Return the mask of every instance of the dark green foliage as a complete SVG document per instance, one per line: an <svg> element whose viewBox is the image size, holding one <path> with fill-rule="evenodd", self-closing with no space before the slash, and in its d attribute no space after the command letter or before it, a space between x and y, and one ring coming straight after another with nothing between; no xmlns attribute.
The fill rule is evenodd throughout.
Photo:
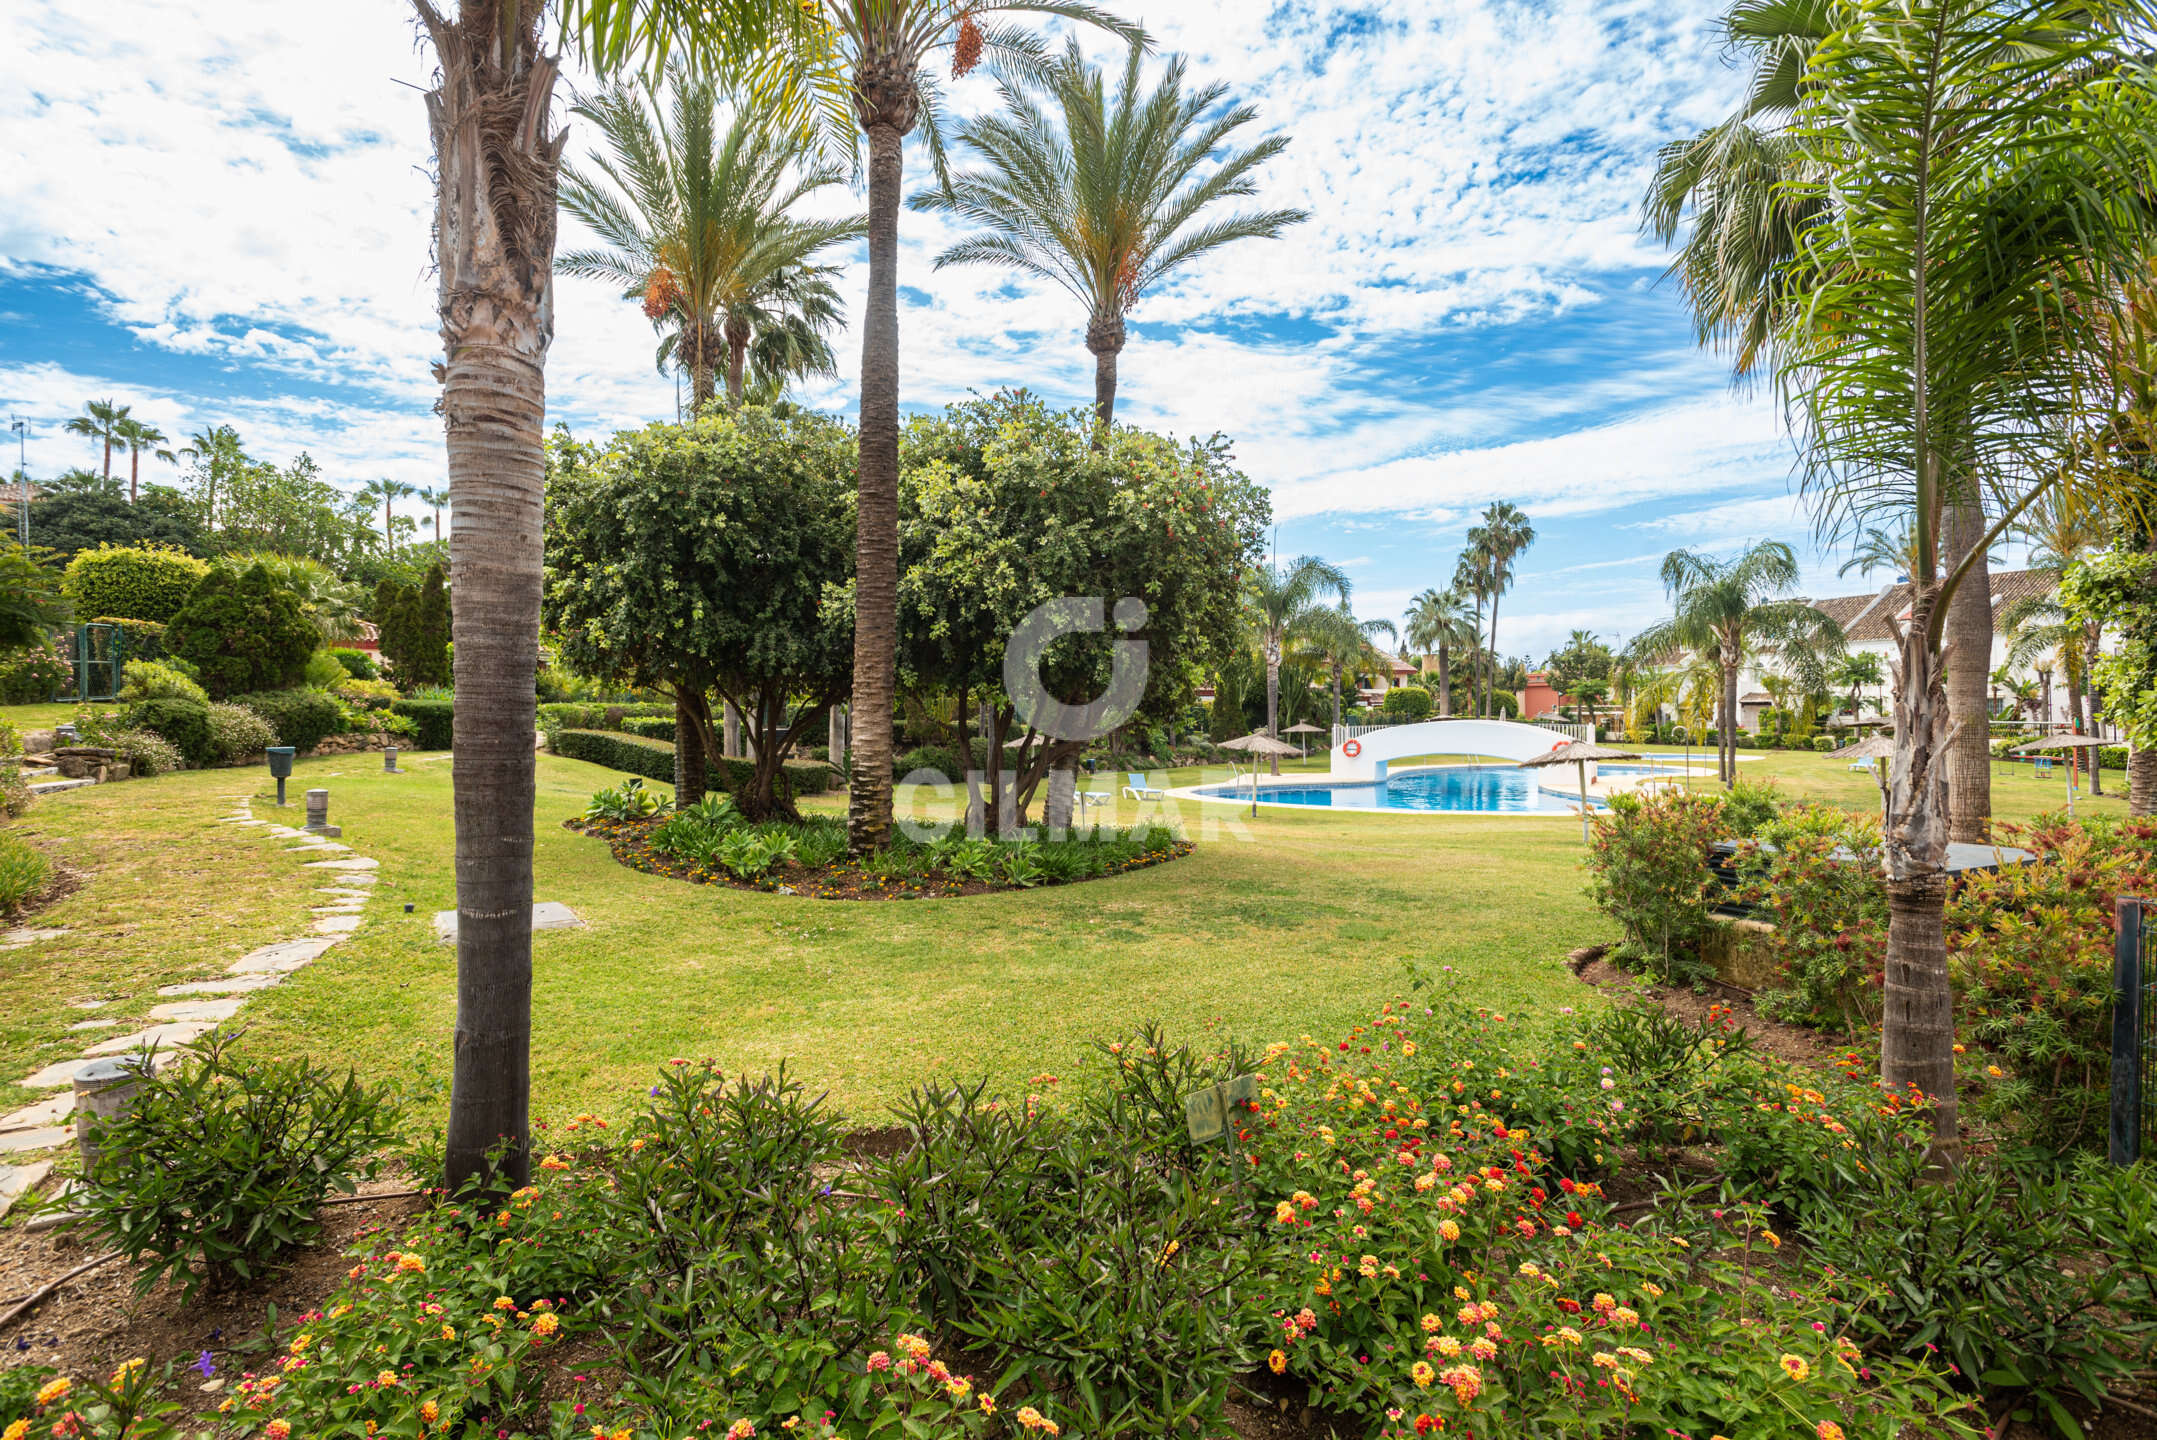
<svg viewBox="0 0 2157 1440"><path fill-rule="evenodd" d="M0 913L12 914L28 899L43 890L50 876L50 863L46 856L14 829L0 830Z"/></svg>
<svg viewBox="0 0 2157 1440"><path fill-rule="evenodd" d="M32 502L30 531L33 544L67 556L104 546L157 546L174 548L199 556L212 550L187 499L165 486L151 486L132 505L121 492L81 491L46 496ZM7 533L15 533L17 507L10 503L3 513Z"/></svg>
<svg viewBox="0 0 2157 1440"><path fill-rule="evenodd" d="M10 543L0 549L0 653L44 644L54 630L68 622L72 613L70 601L63 593L62 576L32 553Z"/></svg>
<svg viewBox="0 0 2157 1440"><path fill-rule="evenodd" d="M334 697L325 692L308 689L284 689L271 691L234 694L230 699L261 716L275 732L277 744L291 746L303 753L311 750L328 736L343 733L345 727L344 712Z"/></svg>
<svg viewBox="0 0 2157 1440"><path fill-rule="evenodd" d="M1430 692L1414 686L1397 686L1386 691L1381 706L1382 713L1390 720L1419 721L1428 717L1433 707L1433 699Z"/></svg>
<svg viewBox="0 0 2157 1440"><path fill-rule="evenodd" d="M131 547L108 546L79 553L67 564L64 583L67 596L78 615L169 622L189 600L209 570L206 562L178 550L153 546Z"/></svg>
<svg viewBox="0 0 2157 1440"><path fill-rule="evenodd" d="M168 624L166 639L171 652L195 665L202 684L216 700L239 693L286 689L299 683L320 637L296 596L277 586L265 568L258 564L239 576L217 568L204 577Z"/></svg>
<svg viewBox="0 0 2157 1440"><path fill-rule="evenodd" d="M340 1081L308 1060L250 1061L231 1053L235 1035L223 1031L187 1047L178 1065L145 1078L129 1115L88 1124L98 1154L73 1202L86 1215L80 1229L139 1266L135 1286L144 1293L165 1280L179 1285L184 1300L251 1279L287 1248L312 1242L319 1231L314 1210L331 1191L349 1192L376 1170L374 1153L394 1138L392 1103L349 1074Z"/></svg>
<svg viewBox="0 0 2157 1440"><path fill-rule="evenodd" d="M194 700L174 697L145 700L129 707L123 714L125 727L152 732L175 747L189 766L198 768L212 762L215 750L211 730L209 705Z"/></svg>
<svg viewBox="0 0 2157 1440"><path fill-rule="evenodd" d="M97 616L90 623L117 626L124 634L125 658L129 661L155 661L164 659L168 653L165 639L166 625L156 622L106 616Z"/></svg>
<svg viewBox="0 0 2157 1440"><path fill-rule="evenodd" d="M623 733L648 738L672 740L675 732L674 720L670 716L625 716L619 726Z"/></svg>
<svg viewBox="0 0 2157 1440"><path fill-rule="evenodd" d="M446 579L441 565L431 566L418 586L407 586L385 579L376 586L373 617L378 628L381 652L392 677L403 690L451 685L451 608Z"/></svg>
<svg viewBox="0 0 2157 1440"><path fill-rule="evenodd" d="M348 676L354 679L371 680L380 678L380 672L373 655L366 651L354 648L332 647L326 652L344 668Z"/></svg>
<svg viewBox="0 0 2157 1440"><path fill-rule="evenodd" d="M580 760L671 784L674 776L673 744L615 732L583 730L548 731L548 747L563 757ZM831 770L824 764L786 764L780 767L781 780L793 796L821 794L830 786ZM754 782L756 766L748 760L728 759L712 764L713 783L731 792Z"/></svg>
<svg viewBox="0 0 2157 1440"><path fill-rule="evenodd" d="M401 699L391 706L392 713L405 716L412 720L417 728L415 743L419 750L447 750L452 749L454 702L447 700Z"/></svg>

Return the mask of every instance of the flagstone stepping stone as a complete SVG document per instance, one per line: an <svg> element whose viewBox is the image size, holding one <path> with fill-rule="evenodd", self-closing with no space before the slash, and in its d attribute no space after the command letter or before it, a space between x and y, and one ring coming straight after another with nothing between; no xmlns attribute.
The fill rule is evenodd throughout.
<svg viewBox="0 0 2157 1440"><path fill-rule="evenodd" d="M199 1021L181 1021L152 1026L136 1032L104 1041L86 1050L85 1056L110 1056L155 1046L162 1048L188 1043L214 1028L214 1023Z"/></svg>
<svg viewBox="0 0 2157 1440"><path fill-rule="evenodd" d="M12 1131L43 1128L63 1123L74 1110L74 1097L71 1089L66 1093L29 1105L0 1118L0 1134Z"/></svg>
<svg viewBox="0 0 2157 1440"><path fill-rule="evenodd" d="M41 795L91 786L97 783L93 778L53 780L30 784L26 787L32 795ZM0 1207L0 1215L5 1213L4 1207Z"/></svg>
<svg viewBox="0 0 2157 1440"><path fill-rule="evenodd" d="M303 836L307 833L299 828L286 826L279 824L271 824L268 828L269 834L283 838L295 838Z"/></svg>
<svg viewBox="0 0 2157 1440"><path fill-rule="evenodd" d="M67 1027L70 1031L78 1032L109 1028L123 1023L116 1019L90 1019L74 1023Z"/></svg>
<svg viewBox="0 0 2157 1440"><path fill-rule="evenodd" d="M335 937L317 937L280 942L259 948L230 965L227 972L234 975L286 973L300 968L317 958L337 942Z"/></svg>
<svg viewBox="0 0 2157 1440"><path fill-rule="evenodd" d="M17 1199L37 1186L51 1172L52 1164L49 1160L25 1166L0 1165L0 1218L4 1218Z"/></svg>
<svg viewBox="0 0 2157 1440"><path fill-rule="evenodd" d="M163 986L156 992L162 996L238 993L248 993L273 987L284 980L283 973L240 974L239 975Z"/></svg>
<svg viewBox="0 0 2157 1440"><path fill-rule="evenodd" d="M353 933L364 923L364 917L356 914L345 914L324 917L316 920L311 927L318 935L341 935Z"/></svg>
<svg viewBox="0 0 2157 1440"><path fill-rule="evenodd" d="M363 900L370 897L372 892L363 888L348 888L341 885L316 887L317 893L345 898Z"/></svg>
<svg viewBox="0 0 2157 1440"><path fill-rule="evenodd" d="M49 1065L17 1082L22 1088L37 1089L50 1089L63 1086L71 1087L75 1072L91 1062L88 1058L78 1057Z"/></svg>
<svg viewBox="0 0 2157 1440"><path fill-rule="evenodd" d="M162 1021L199 1022L216 1022L229 1019L241 1009L245 1002L245 996L234 998L172 1002L152 1007L147 1013L149 1018Z"/></svg>
<svg viewBox="0 0 2157 1440"><path fill-rule="evenodd" d="M114 1002L109 1000L97 999L77 999L68 1002L71 1007L84 1010L99 1009Z"/></svg>
<svg viewBox="0 0 2157 1440"><path fill-rule="evenodd" d="M0 1153L13 1153L52 1148L71 1143L76 1135L73 1125L43 1129L0 1132Z"/></svg>
<svg viewBox="0 0 2157 1440"><path fill-rule="evenodd" d="M310 907L310 913L317 916L340 915L353 915L363 913L363 902L349 901L314 907Z"/></svg>
<svg viewBox="0 0 2157 1440"><path fill-rule="evenodd" d="M0 933L0 949L16 949L50 939L62 937L69 933L66 929L48 929L14 928Z"/></svg>
<svg viewBox="0 0 2157 1440"><path fill-rule="evenodd" d="M307 868L358 872L376 870L380 863L371 857L354 857L308 862Z"/></svg>
<svg viewBox="0 0 2157 1440"><path fill-rule="evenodd" d="M536 931L575 928L584 928L584 923L569 906L561 902L537 902L532 909L532 929ZM437 912L433 918L433 926L438 942L447 943L455 940L458 929L458 912L454 909Z"/></svg>
<svg viewBox="0 0 2157 1440"><path fill-rule="evenodd" d="M340 843L329 841L322 841L313 843L286 847L288 852L303 851L334 852L348 852L353 848Z"/></svg>

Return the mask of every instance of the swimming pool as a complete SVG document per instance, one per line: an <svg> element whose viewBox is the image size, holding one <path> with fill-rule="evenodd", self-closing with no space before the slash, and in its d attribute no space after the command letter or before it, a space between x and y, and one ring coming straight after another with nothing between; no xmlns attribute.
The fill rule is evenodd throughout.
<svg viewBox="0 0 2157 1440"><path fill-rule="evenodd" d="M1570 796L1576 775L1569 767L1564 777L1553 777L1553 785L1564 793L1546 793L1541 772L1511 765L1437 767L1400 772L1377 782L1333 782L1259 787L1259 803L1361 810L1511 814L1576 814L1577 802ZM1214 785L1199 787L1194 793L1208 799L1249 801L1249 781L1240 786ZM1626 765L1606 764L1599 767L1600 774L1683 774L1682 766Z"/></svg>

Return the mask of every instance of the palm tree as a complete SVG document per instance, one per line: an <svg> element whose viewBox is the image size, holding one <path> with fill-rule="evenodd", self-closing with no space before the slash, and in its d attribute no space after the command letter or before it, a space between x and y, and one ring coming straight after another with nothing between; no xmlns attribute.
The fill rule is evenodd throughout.
<svg viewBox="0 0 2157 1440"><path fill-rule="evenodd" d="M1473 599L1472 622L1473 640L1468 652L1469 664L1470 715L1481 715L1481 697L1485 691L1484 678L1486 648L1483 638L1482 613L1489 593L1488 536L1483 527L1472 527L1465 536L1465 546L1458 558L1451 589Z"/></svg>
<svg viewBox="0 0 2157 1440"><path fill-rule="evenodd" d="M1498 649L1497 639L1499 600L1512 583L1514 562L1533 542L1537 535L1524 512L1510 502L1495 502L1483 511L1483 525L1479 528L1484 554L1483 572L1491 603L1490 649L1494 657ZM1495 712L1491 687L1486 687L1483 712L1486 717Z"/></svg>
<svg viewBox="0 0 2157 1440"><path fill-rule="evenodd" d="M805 220L788 214L799 203L844 179L838 168L810 161L811 140L774 112L744 104L721 131L719 83L677 70L669 76L669 104L625 86L612 86L573 108L596 126L608 153L592 152L593 173L563 165L560 205L598 234L604 245L565 253L556 260L557 272L618 283L666 333L660 363L671 359L690 375L693 405L700 408L714 397L716 374L723 364L730 405L743 402L744 361L759 318L770 324L770 288L778 275L806 266L819 251L862 235L860 218Z"/></svg>
<svg viewBox="0 0 2157 1440"><path fill-rule="evenodd" d="M129 420L131 407L117 404L109 398L86 403L82 414L70 419L63 428L67 433L79 435L101 442L103 447L103 476L108 485L111 479L112 454L115 443L122 443L122 428Z"/></svg>
<svg viewBox="0 0 2157 1440"><path fill-rule="evenodd" d="M1367 662L1382 664L1384 660L1375 649L1375 640L1380 634L1393 641L1399 639L1395 625L1384 619L1361 621L1344 603L1337 607L1317 607L1305 614L1292 636L1328 670L1330 676L1333 726L1341 725L1342 679Z"/></svg>
<svg viewBox="0 0 2157 1440"><path fill-rule="evenodd" d="M175 458L186 458L195 465L202 478L205 531L214 528L215 504L219 482L223 475L238 468L245 460L238 432L228 424L199 429L190 436L187 444L175 452Z"/></svg>
<svg viewBox="0 0 2157 1440"><path fill-rule="evenodd" d="M1889 526L1865 526L1854 541L1851 555L1837 571L1839 577L1854 572L1869 577L1877 570L1885 570L1904 580L1916 569L1913 534L1906 516Z"/></svg>
<svg viewBox="0 0 2157 1440"><path fill-rule="evenodd" d="M440 512L451 502L447 487L428 488L420 488L413 492L415 497L431 510L431 530L438 541L444 539Z"/></svg>
<svg viewBox="0 0 2157 1440"><path fill-rule="evenodd" d="M1323 598L1329 596L1343 607L1350 601L1350 581L1342 570L1317 557L1304 554L1285 567L1271 563L1252 576L1249 600L1252 620L1265 665L1267 693L1267 735L1277 735L1279 707L1279 676L1284 647L1292 635L1298 635L1326 609ZM1279 773L1276 757L1272 773Z"/></svg>
<svg viewBox="0 0 2157 1440"><path fill-rule="evenodd" d="M418 493L417 488L408 483L385 477L361 486L355 498L366 502L370 510L373 503L379 502L382 508L383 530L386 554L393 553L392 507L395 501L411 497Z"/></svg>
<svg viewBox="0 0 2157 1440"><path fill-rule="evenodd" d="M1843 643L1840 625L1804 600L1784 597L1798 582L1800 568L1791 547L1780 541L1760 541L1732 560L1720 560L1681 549L1666 554L1660 574L1675 611L1672 617L1642 630L1628 645L1627 654L1640 665L1660 664L1682 650L1712 655L1718 668L1718 772L1726 787L1735 785L1739 674L1754 651L1773 652L1806 689L1817 688Z"/></svg>
<svg viewBox="0 0 2157 1440"><path fill-rule="evenodd" d="M1096 414L1102 428L1112 422L1127 315L1148 289L1178 267L1239 239L1275 238L1310 212L1288 208L1200 220L1221 202L1255 195L1257 169L1286 147L1278 135L1242 150L1223 150L1232 135L1257 118L1252 106L1223 107L1228 87L1215 83L1184 93L1184 60L1174 57L1150 95L1142 89L1142 51L1133 46L1112 102L1101 71L1085 63L1074 36L1064 56L1036 86L1017 79L1005 85L1005 109L965 123L955 137L987 163L911 198L912 209L951 212L983 228L941 253L935 266L966 263L997 265L1052 281L1068 291L1087 308L1086 344L1096 360Z"/></svg>
<svg viewBox="0 0 2157 1440"><path fill-rule="evenodd" d="M139 498L139 456L146 449L155 450L158 457L171 462L175 460L174 452L164 448L168 438L161 430L147 423L128 417L120 420L113 428L113 442L125 447L130 453L129 499L132 504Z"/></svg>
<svg viewBox="0 0 2157 1440"><path fill-rule="evenodd" d="M1473 620L1458 587L1426 589L1412 600L1406 619L1405 641L1412 650L1424 654L1435 652L1438 657L1438 712L1442 719L1451 717L1450 674L1450 653L1457 647L1473 653L1479 646L1479 624Z"/></svg>
<svg viewBox="0 0 2157 1440"><path fill-rule="evenodd" d="M920 125L937 173L946 174L938 83L926 67L932 54L949 45L956 79L988 57L1012 77L1042 76L1049 60L1038 37L1020 28L981 22L997 14L1029 12L1096 26L1141 46L1145 33L1079 0L795 0L787 43L767 51L790 63L780 69L819 101L827 135L857 155L857 137L867 138L869 287L862 319L857 520L855 671L852 691L854 764L849 807L849 845L857 855L884 845L892 825L892 719L896 690L898 441L898 214L903 197L903 138Z"/></svg>
<svg viewBox="0 0 2157 1440"><path fill-rule="evenodd" d="M774 404L794 379L838 374L837 362L828 337L845 323L843 302L831 278L839 272L836 266L793 266L775 273L741 308L740 313L750 326L745 397L753 403Z"/></svg>
<svg viewBox="0 0 2157 1440"><path fill-rule="evenodd" d="M67 622L71 615L59 572L39 562L32 553L18 544L0 546L0 651L12 651L46 643L52 631Z"/></svg>
<svg viewBox="0 0 2157 1440"><path fill-rule="evenodd" d="M1851 651L1836 662L1830 680L1837 689L1847 689L1849 696L1849 711L1854 719L1860 714L1861 689L1868 686L1876 687L1885 683L1885 672L1880 654L1873 651Z"/></svg>
<svg viewBox="0 0 2157 1440"><path fill-rule="evenodd" d="M361 588L340 578L334 571L312 557L268 551L231 553L218 557L217 566L242 575L258 564L263 567L277 587L295 596L325 646L355 639L361 632L362 610L367 598Z"/></svg>

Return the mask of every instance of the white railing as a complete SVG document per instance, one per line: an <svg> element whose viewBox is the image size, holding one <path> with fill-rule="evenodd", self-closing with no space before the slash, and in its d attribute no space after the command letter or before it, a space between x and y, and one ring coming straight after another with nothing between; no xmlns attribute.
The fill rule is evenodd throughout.
<svg viewBox="0 0 2157 1440"><path fill-rule="evenodd" d="M1566 722L1543 718L1538 718L1524 723L1565 735L1576 742L1595 743L1597 737L1595 727L1584 722Z"/></svg>
<svg viewBox="0 0 2157 1440"><path fill-rule="evenodd" d="M1332 727L1331 745L1338 746L1345 740L1359 738L1376 732L1409 724L1443 723L1448 720L1466 720L1476 718L1458 716L1444 717L1432 716L1420 721L1404 721L1357 725L1336 725ZM1593 743L1596 738L1594 727L1587 724L1538 719L1532 721L1520 722L1566 735L1570 739ZM1507 717L1494 717L1503 721Z"/></svg>

